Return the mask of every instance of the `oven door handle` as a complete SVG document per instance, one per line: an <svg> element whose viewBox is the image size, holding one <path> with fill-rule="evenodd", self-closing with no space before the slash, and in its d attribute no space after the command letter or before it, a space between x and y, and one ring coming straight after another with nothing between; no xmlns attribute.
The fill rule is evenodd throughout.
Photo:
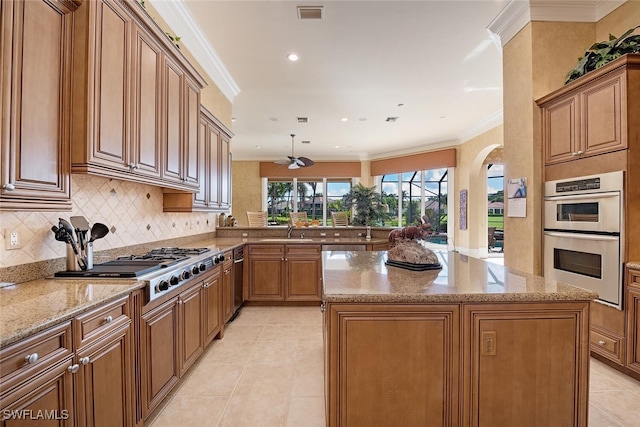
<svg viewBox="0 0 640 427"><path fill-rule="evenodd" d="M567 195L561 195L545 196L545 201L561 201L570 200L599 199L606 198L619 197L621 192L615 191L613 192L606 192L594 194L594 193L589 194Z"/></svg>
<svg viewBox="0 0 640 427"><path fill-rule="evenodd" d="M601 241L617 241L621 238L618 236L610 236L593 234L589 234L567 233L546 231L544 233L545 236L556 237L568 238L589 240L594 241L594 240Z"/></svg>

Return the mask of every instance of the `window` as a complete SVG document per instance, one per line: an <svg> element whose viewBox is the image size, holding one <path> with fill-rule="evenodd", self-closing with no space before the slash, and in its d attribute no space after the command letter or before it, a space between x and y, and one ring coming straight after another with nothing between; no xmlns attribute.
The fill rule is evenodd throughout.
<svg viewBox="0 0 640 427"><path fill-rule="evenodd" d="M315 219L319 220L321 224L326 225L326 219L331 211L342 211L346 209L342 200L342 196L350 191L352 181L322 179L305 181L294 179L290 181L269 180L267 184L267 193L269 220L269 225L282 225L288 223L290 211L307 212L307 216L310 220Z"/></svg>
<svg viewBox="0 0 640 427"><path fill-rule="evenodd" d="M423 220L429 222L432 226L434 231L441 232L446 232L447 222L447 168L409 172L398 174L383 175L381 188L383 200L389 208L392 218L389 226L404 226L416 224Z"/></svg>

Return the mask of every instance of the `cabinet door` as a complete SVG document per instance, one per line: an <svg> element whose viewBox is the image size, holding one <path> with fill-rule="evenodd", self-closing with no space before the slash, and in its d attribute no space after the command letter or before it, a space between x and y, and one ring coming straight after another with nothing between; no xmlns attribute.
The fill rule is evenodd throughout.
<svg viewBox="0 0 640 427"><path fill-rule="evenodd" d="M490 304L465 307L465 335L463 339L466 353L462 360L470 360L470 367L465 372L465 400L463 405L466 422L462 425L479 426L522 426L526 425L555 426L583 426L587 424L588 407L580 406L580 402L586 402L588 389L588 302L580 303L555 304L511 307L496 305L493 311ZM504 396L509 396L507 404Z"/></svg>
<svg viewBox="0 0 640 427"><path fill-rule="evenodd" d="M321 247L318 245L305 245L295 246L287 245L285 261L287 269L286 294L286 300L297 301L320 301L322 296L321 281Z"/></svg>
<svg viewBox="0 0 640 427"><path fill-rule="evenodd" d="M207 194L209 187L209 173L208 160L210 144L207 121L201 117L199 123L200 128L198 138L201 155L199 159L199 186L193 197L193 206L206 210L208 201Z"/></svg>
<svg viewBox="0 0 640 427"><path fill-rule="evenodd" d="M217 128L210 124L208 126L210 138L209 150L210 148L209 157L209 174L208 181L209 185L208 190L209 206L214 209L220 208L220 183L221 185L220 176L220 145L221 141L220 136L220 132Z"/></svg>
<svg viewBox="0 0 640 427"><path fill-rule="evenodd" d="M607 77L604 81L598 80L581 91L581 144L582 156L595 155L627 147L626 102L626 74L622 72Z"/></svg>
<svg viewBox="0 0 640 427"><path fill-rule="evenodd" d="M227 252L225 255L225 261L223 265L222 287L223 289L223 318L226 323L233 314L234 305L233 272L233 256L232 252Z"/></svg>
<svg viewBox="0 0 640 427"><path fill-rule="evenodd" d="M219 185L220 189L219 206L223 209L229 209L231 206L231 164L230 141L228 137L221 132L220 145L220 154Z"/></svg>
<svg viewBox="0 0 640 427"><path fill-rule="evenodd" d="M129 323L106 336L96 344L77 353L77 359L80 366L80 370L77 375L77 411L80 425L109 427L114 426L134 426L133 375L131 344L131 328Z"/></svg>
<svg viewBox="0 0 640 427"><path fill-rule="evenodd" d="M627 301L628 301L627 310L627 326L628 336L627 367L639 373L640 373L640 271L636 270L627 270L628 274Z"/></svg>
<svg viewBox="0 0 640 427"><path fill-rule="evenodd" d="M177 298L175 298L152 310L141 315L140 333L142 360L142 402L143 418L146 419L173 387L179 378L179 355Z"/></svg>
<svg viewBox="0 0 640 427"><path fill-rule="evenodd" d="M284 272L284 245L253 245L249 247L248 266L249 293L248 298L251 301L284 301L284 282L286 278Z"/></svg>
<svg viewBox="0 0 640 427"><path fill-rule="evenodd" d="M326 351L329 358L325 382L328 386L327 403L328 412L327 425L355 427L376 426L459 426L458 415L459 308L455 305L385 305L327 304L328 337Z"/></svg>
<svg viewBox="0 0 640 427"><path fill-rule="evenodd" d="M185 160L184 169L184 181L187 186L198 187L200 175L200 161L204 154L200 148L199 140L200 104L200 90L196 83L185 77L185 100L184 104L185 108L184 127L184 156Z"/></svg>
<svg viewBox="0 0 640 427"><path fill-rule="evenodd" d="M129 108L130 66L129 62L131 29L131 19L118 3L112 0L95 1L96 14L95 23L95 61L92 79L94 83L90 97L93 101L93 130L90 162L127 171L130 163L129 152Z"/></svg>
<svg viewBox="0 0 640 427"><path fill-rule="evenodd" d="M74 394L73 376L68 369L72 364L72 360L68 359L26 383L7 396L3 395L0 406L3 410L2 427L31 425L40 426L75 426L74 402L73 398ZM39 413L43 413L42 418L28 422L31 417L37 417ZM48 419L43 419L46 410Z"/></svg>
<svg viewBox="0 0 640 427"><path fill-rule="evenodd" d="M73 12L75 5L71 2L52 2L40 1L2 1L0 8L1 35L3 47L0 56L1 73L0 100L3 106L0 127L1 149L0 209L45 209L70 210L70 158L71 46L73 31Z"/></svg>
<svg viewBox="0 0 640 427"><path fill-rule="evenodd" d="M162 64L162 52L157 42L140 27L134 26L133 53L132 129L131 160L131 171L135 173L156 178L160 178L160 127Z"/></svg>
<svg viewBox="0 0 640 427"><path fill-rule="evenodd" d="M163 179L175 182L182 183L184 153L183 152L183 110L184 86L183 82L184 74L182 70L169 58L164 55L163 60L164 87L162 135L163 164L162 173Z"/></svg>
<svg viewBox="0 0 640 427"><path fill-rule="evenodd" d="M552 102L542 107L543 143L543 147L545 155L545 164L551 164L569 160L575 159L578 154L579 135L578 116L578 100L577 96L569 96Z"/></svg>
<svg viewBox="0 0 640 427"><path fill-rule="evenodd" d="M203 326L202 322L203 316L202 282L192 288L181 293L178 298L179 312L180 361L180 375L181 377L197 359L203 351L204 347L203 342Z"/></svg>
<svg viewBox="0 0 640 427"><path fill-rule="evenodd" d="M205 279L203 284L204 294L204 332L205 336L204 341L205 346L211 342L220 331L223 323L222 308L222 286L220 278L220 272L216 271L209 277Z"/></svg>

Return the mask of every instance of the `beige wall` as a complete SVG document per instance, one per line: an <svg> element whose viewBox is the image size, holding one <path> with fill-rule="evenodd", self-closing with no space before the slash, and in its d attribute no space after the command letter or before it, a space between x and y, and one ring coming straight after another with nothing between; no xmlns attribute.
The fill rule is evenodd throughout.
<svg viewBox="0 0 640 427"><path fill-rule="evenodd" d="M260 176L260 161L233 161L232 168L232 214L237 220L239 226L248 226L246 211L258 211L262 210L262 180Z"/></svg>
<svg viewBox="0 0 640 427"><path fill-rule="evenodd" d="M501 147L503 143L503 127L499 126L471 139L457 147L457 164L455 171L454 188L449 194L449 198L454 198L456 212L448 218L455 219L454 230L454 247L462 253L478 257L487 257L487 179L485 160L495 149ZM460 230L458 214L460 191L466 189L468 193L467 208L467 230Z"/></svg>

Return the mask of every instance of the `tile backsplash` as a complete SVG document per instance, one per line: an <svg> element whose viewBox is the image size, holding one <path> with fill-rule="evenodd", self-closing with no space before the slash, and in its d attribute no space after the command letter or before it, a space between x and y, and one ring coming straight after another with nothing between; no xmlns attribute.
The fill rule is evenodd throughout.
<svg viewBox="0 0 640 427"><path fill-rule="evenodd" d="M215 231L216 215L211 213L163 213L163 191L159 187L81 174L73 174L71 180L72 212L34 212L4 211L0 212L1 241L0 248L0 267L5 267L64 257L66 252L65 244L55 240L51 227L58 224L58 218L69 220L70 216L84 216L92 224L98 222L106 224L112 230L104 238L94 243L95 252L104 250ZM22 247L14 250L6 250L5 239L5 230L18 231Z"/></svg>

